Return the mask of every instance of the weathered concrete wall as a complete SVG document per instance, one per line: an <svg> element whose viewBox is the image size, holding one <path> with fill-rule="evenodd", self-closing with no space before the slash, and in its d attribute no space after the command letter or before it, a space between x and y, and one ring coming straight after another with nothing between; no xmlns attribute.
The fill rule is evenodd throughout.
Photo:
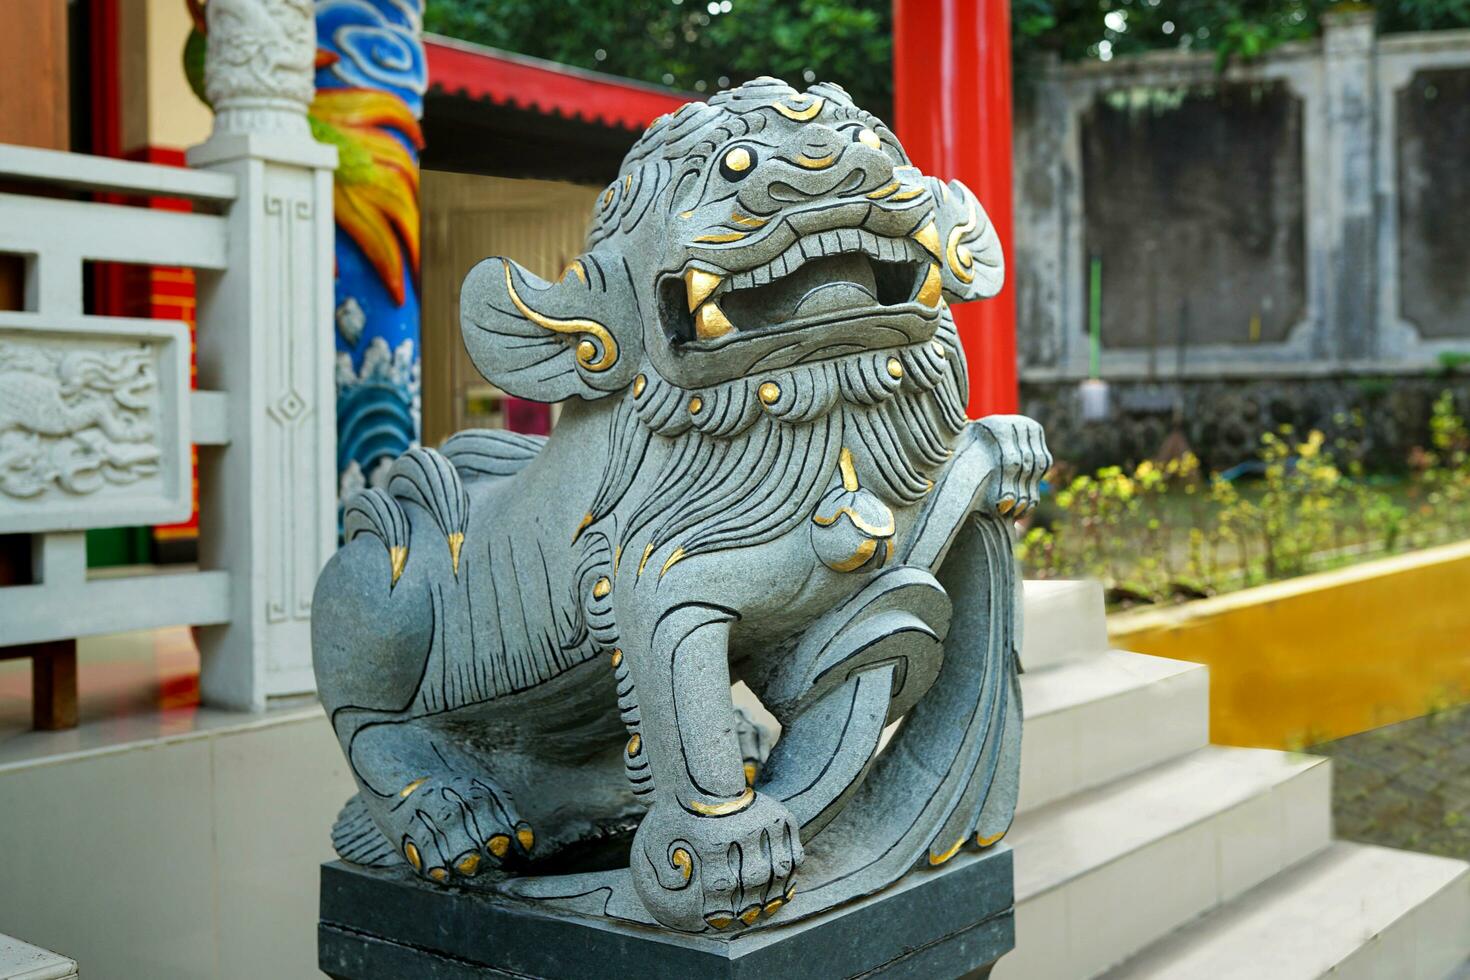
<svg viewBox="0 0 1470 980"><path fill-rule="evenodd" d="M1055 440L1065 455L1080 462L1131 445L1134 459L1159 449L1147 444L1180 405L1206 447L1218 445L1229 463L1241 440L1204 434L1241 426L1241 415L1225 415L1244 392L1253 404L1285 396L1296 408L1259 414L1297 423L1363 403L1357 392L1384 377L1416 376L1410 400L1442 386L1442 361L1470 347L1470 149L1470 30L1374 37L1371 15L1352 13L1327 18L1320 41L1282 46L1258 61L1218 71L1212 55L1164 52L1099 64L1043 66L1024 93L1017 119L1017 238L1011 264L1017 278L1023 404L1055 432L1068 431L1076 440ZM1116 414L1100 426L1082 423L1075 384L1089 375L1089 267L1094 256L1102 260L1101 375L1112 384ZM1421 436L1401 424L1402 440L1381 446L1384 456L1397 459Z"/></svg>
<svg viewBox="0 0 1470 980"><path fill-rule="evenodd" d="M1101 262L1101 335L1105 349L1281 342L1305 311L1302 102L1280 81L1261 83L1227 83L1175 91L1099 93L1082 117L1081 156L1083 187L1099 191L1084 194L1084 262Z"/></svg>

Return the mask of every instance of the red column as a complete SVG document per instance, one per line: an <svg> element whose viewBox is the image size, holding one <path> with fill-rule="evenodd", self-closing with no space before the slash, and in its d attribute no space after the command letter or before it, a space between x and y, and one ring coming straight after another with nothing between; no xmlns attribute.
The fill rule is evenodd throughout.
<svg viewBox="0 0 1470 980"><path fill-rule="evenodd" d="M960 180L974 192L996 227L1008 264L1013 257L1012 121L1009 0L894 0L895 130L917 166L931 176ZM970 380L969 416L1016 412L1018 405L1014 274L1009 268L1005 285L998 297L953 308L968 360Z"/></svg>

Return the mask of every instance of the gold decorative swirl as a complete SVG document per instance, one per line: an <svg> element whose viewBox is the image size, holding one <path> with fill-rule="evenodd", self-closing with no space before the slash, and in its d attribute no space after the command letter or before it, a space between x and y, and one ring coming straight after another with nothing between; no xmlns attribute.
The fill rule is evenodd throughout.
<svg viewBox="0 0 1470 980"><path fill-rule="evenodd" d="M947 263L951 271L961 282L968 284L973 281L974 275L968 249L962 255L958 254L961 238L975 228L978 219L973 200L967 200L967 221L951 230L947 240L946 255Z"/></svg>
<svg viewBox="0 0 1470 980"><path fill-rule="evenodd" d="M857 529L866 534L881 538L891 536L895 530L894 520L890 511L886 524L882 525L871 524L862 519L850 506L842 506L830 515L816 515L812 517L813 522L819 526L826 527L832 525L845 514Z"/></svg>
<svg viewBox="0 0 1470 980"><path fill-rule="evenodd" d="M564 320L551 318L536 311L523 302L516 291L509 263L505 267L506 288L511 301L520 313L537 326L557 334L587 333L596 338L602 346L601 358L596 358L596 348L585 340L577 346L576 360L589 371L598 372L605 371L615 363L618 357L618 345L604 325L590 319L578 318Z"/></svg>
<svg viewBox="0 0 1470 980"><path fill-rule="evenodd" d="M736 799L716 804L706 804L699 801L691 800L688 804L689 808L699 814L709 816L721 816L736 813L744 810L754 801L755 795L753 788L749 787Z"/></svg>
<svg viewBox="0 0 1470 980"><path fill-rule="evenodd" d="M784 117L794 121L805 122L817 117L824 105L824 99L820 97L815 97L810 105L803 108L798 108L785 101L778 101L771 104Z"/></svg>

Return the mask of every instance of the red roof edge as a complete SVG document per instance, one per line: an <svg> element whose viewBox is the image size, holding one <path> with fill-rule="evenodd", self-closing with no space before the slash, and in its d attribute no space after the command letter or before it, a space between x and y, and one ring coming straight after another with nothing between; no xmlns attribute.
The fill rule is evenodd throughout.
<svg viewBox="0 0 1470 980"><path fill-rule="evenodd" d="M542 60L436 35L426 34L424 40L431 89L552 115L637 131L646 128L656 117L672 112L696 97L686 93Z"/></svg>

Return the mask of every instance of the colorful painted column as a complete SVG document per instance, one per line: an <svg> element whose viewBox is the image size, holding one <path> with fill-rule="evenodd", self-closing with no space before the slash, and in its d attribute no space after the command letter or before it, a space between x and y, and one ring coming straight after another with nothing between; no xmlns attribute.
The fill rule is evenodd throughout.
<svg viewBox="0 0 1470 980"><path fill-rule="evenodd" d="M423 143L419 127L427 76L421 33L423 0L316 0L317 92L310 114L314 136L337 147L340 157L334 185L336 232L335 306L339 500L361 487L383 485L393 459L418 442L421 434L418 155Z"/></svg>
<svg viewBox="0 0 1470 980"><path fill-rule="evenodd" d="M958 178L975 193L997 230L1008 264L1013 256L1012 123L1009 0L894 0L895 129L916 164L926 173L946 179ZM970 417L1018 410L1015 276L1009 269L1002 293L988 301L963 305L953 310L967 354L970 373Z"/></svg>

